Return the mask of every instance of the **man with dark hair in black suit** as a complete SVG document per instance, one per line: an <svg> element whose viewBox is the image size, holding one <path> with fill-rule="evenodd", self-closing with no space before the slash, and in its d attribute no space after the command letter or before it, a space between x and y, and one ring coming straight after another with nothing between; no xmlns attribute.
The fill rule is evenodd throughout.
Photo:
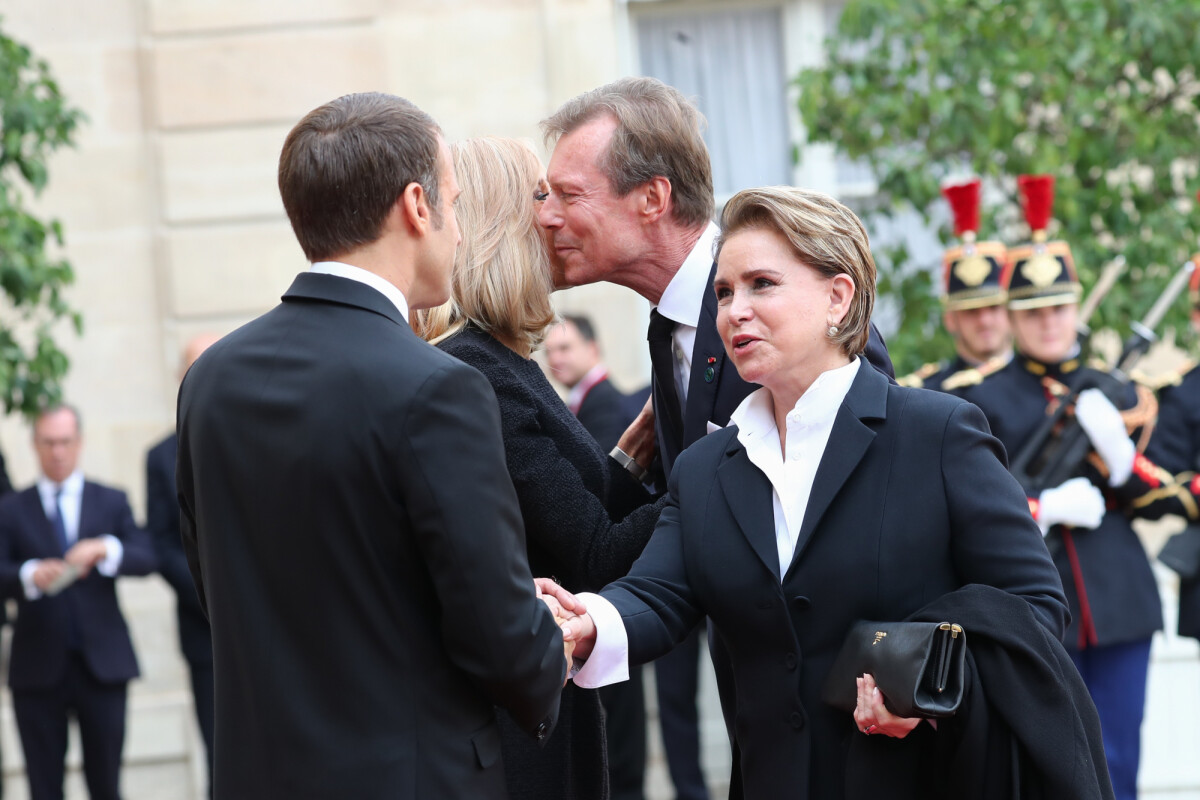
<svg viewBox="0 0 1200 800"><path fill-rule="evenodd" d="M708 434L711 425L726 426L731 413L755 387L743 382L728 360L716 328L716 299L712 286L715 269L712 247L717 234L711 164L702 135L703 118L697 108L675 89L653 78L624 78L567 101L541 125L548 141L555 144L547 172L549 192L539 211L539 221L548 232L560 271L555 281L563 287L607 281L632 289L652 303L648 340L653 370L652 390L659 457L663 472L656 482L663 487L679 452ZM655 664L665 750L678 800L697 800L709 796L700 767L697 707L699 637L694 634ZM873 325L864 355L873 366L890 377L894 375L883 340ZM714 667L723 699L733 690L720 651L713 650Z"/></svg>
<svg viewBox="0 0 1200 800"><path fill-rule="evenodd" d="M183 548L180 532L180 517L176 486L177 435L173 432L148 452L146 460L147 525L159 564L159 571L177 595L177 621L181 651L188 665L197 720L205 746L210 797L212 786L214 719L213 655L210 627L200 603ZM190 340L185 347L180 378L205 349L217 340L216 335L202 334Z"/></svg>
<svg viewBox="0 0 1200 800"><path fill-rule="evenodd" d="M69 715L78 721L88 793L93 800L118 799L121 757L124 742L127 683L140 674L133 648L116 596L115 579L118 575L147 575L156 567L148 536L136 526L125 493L87 480L77 466L83 441L78 411L66 405L44 410L35 420L33 441L42 474L34 486L0 500L0 587L5 597L18 599L19 612L14 631L9 679L32 800L58 800L62 798Z"/></svg>
<svg viewBox="0 0 1200 800"><path fill-rule="evenodd" d="M285 209L312 269L297 276L279 306L213 344L186 374L179 394L177 479L183 543L202 604L212 625L216 695L214 795L225 800L277 797L503 800L507 795L495 705L539 740L551 734L568 668L563 637L551 611L535 594L517 499L506 467L497 402L488 381L474 369L421 341L407 324L409 310L434 307L449 299L451 267L460 238L454 207L459 191L448 147L433 119L405 99L374 93L344 96L310 112L287 136L280 159L279 183Z"/></svg>

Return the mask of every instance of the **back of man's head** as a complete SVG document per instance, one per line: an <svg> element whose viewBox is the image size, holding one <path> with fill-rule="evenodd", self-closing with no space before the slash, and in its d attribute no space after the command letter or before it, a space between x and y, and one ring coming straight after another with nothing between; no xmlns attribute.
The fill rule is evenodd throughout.
<svg viewBox="0 0 1200 800"><path fill-rule="evenodd" d="M705 224L714 215L714 198L710 157L702 135L705 120L698 109L676 89L654 78L629 77L607 84L568 101L541 124L547 143L553 142L605 114L618 121L610 146L600 165L617 195L624 196L635 188L658 176L668 178L672 188L672 214L675 221L689 228Z"/></svg>
<svg viewBox="0 0 1200 800"><path fill-rule="evenodd" d="M439 154L440 130L434 120L406 99L379 92L345 95L310 112L288 134L279 161L278 182L284 206L306 258L313 262L335 258L379 239L385 218L408 184L420 183L434 215L439 214Z"/></svg>

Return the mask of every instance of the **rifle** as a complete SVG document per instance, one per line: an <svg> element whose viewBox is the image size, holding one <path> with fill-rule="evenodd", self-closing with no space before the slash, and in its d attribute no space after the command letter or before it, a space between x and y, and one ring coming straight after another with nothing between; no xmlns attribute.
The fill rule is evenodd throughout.
<svg viewBox="0 0 1200 800"><path fill-rule="evenodd" d="M1092 446L1085 432L1072 412L1080 394L1089 388L1098 388L1119 408L1129 381L1129 372L1158 338L1154 331L1173 302L1186 285L1194 266L1190 260L1174 276L1142 321L1131 323L1132 334L1124 344L1115 369L1108 373L1082 371L1052 413L1048 415L1024 444L1011 463L1010 471L1022 485L1028 497L1036 498L1046 489L1058 486L1070 478L1078 476Z"/></svg>

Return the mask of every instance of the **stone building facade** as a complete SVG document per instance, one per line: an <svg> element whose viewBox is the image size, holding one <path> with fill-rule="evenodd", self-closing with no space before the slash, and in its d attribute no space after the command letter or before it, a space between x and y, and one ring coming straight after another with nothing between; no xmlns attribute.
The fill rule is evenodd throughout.
<svg viewBox="0 0 1200 800"><path fill-rule="evenodd" d="M773 137L771 147L750 147L730 135L713 143L721 195L740 185L789 182L847 194L870 191L869 181L826 149L806 148L798 166L791 162L791 146L801 136L788 99L787 75L816 60L841 2L817 0L105 0L7 0L0 8L0 27L49 61L67 97L89 115L76 149L59 154L52 163L50 187L35 206L62 221L77 281L68 298L86 317L82 338L64 329L60 338L73 362L65 393L85 418L84 471L128 490L139 519L144 515L144 454L173 427L179 351L186 340L200 331L227 332L273 306L305 262L286 221L275 184L276 161L285 133L307 110L346 92L377 90L406 96L437 118L450 140L477 135L519 136L541 145L536 124L567 98L626 73L649 72L699 95L740 56L757 55L769 80L737 78L722 90L733 103L756 89L752 107L717 104L706 109L714 130L730 131L746 120ZM160 578L125 580L120 595L132 625L145 676L132 689L125 789L130 799L187 800L200 796L202 756L192 720L185 668L177 653L172 596ZM647 304L623 289L599 285L563 293L555 299L562 310L586 310L596 317L616 381L628 390L645 383L649 374L643 338ZM0 422L0 441L15 483L27 486L36 472L25 421L10 417ZM1200 798L1200 774L1196 762L1147 754L1147 769L1162 787L1187 785ZM20 752L6 696L0 726L7 798L24 797ZM1184 643L1169 651L1173 690L1189 692L1192 713L1200 706L1194 654ZM1175 727L1146 744L1167 742L1172 753L1196 752L1200 744L1193 726ZM717 722L713 779L723 768ZM71 775L72 796L83 797L78 773Z"/></svg>

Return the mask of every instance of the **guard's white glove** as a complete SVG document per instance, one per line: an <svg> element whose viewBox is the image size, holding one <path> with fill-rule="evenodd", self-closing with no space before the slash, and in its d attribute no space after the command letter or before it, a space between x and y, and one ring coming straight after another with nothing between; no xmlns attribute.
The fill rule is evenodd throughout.
<svg viewBox="0 0 1200 800"><path fill-rule="evenodd" d="M1109 469L1109 486L1121 487L1131 476L1136 453L1136 448L1127 431L1120 412L1100 390L1092 388L1081 393L1075 407L1075 414L1095 449Z"/></svg>
<svg viewBox="0 0 1200 800"><path fill-rule="evenodd" d="M1037 520L1044 537L1053 525L1062 524L1080 528L1093 529L1099 525L1105 512L1105 501L1101 492L1086 477L1078 477L1067 480L1059 486L1042 492L1039 498Z"/></svg>

